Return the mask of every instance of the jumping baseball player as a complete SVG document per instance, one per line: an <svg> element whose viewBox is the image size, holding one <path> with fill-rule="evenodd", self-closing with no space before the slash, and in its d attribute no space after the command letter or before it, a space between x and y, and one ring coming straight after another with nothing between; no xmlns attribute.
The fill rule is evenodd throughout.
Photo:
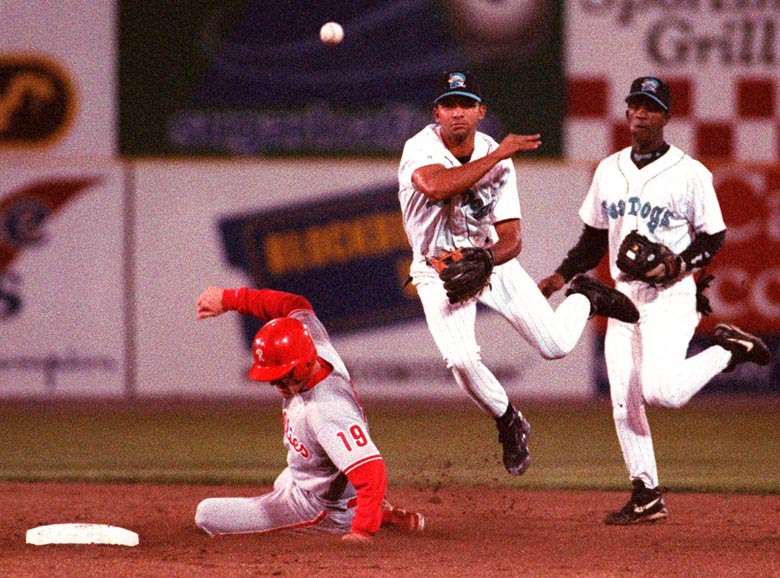
<svg viewBox="0 0 780 578"><path fill-rule="evenodd" d="M369 428L346 367L332 345L325 329L304 297L279 291L209 287L198 298L197 319L215 317L230 309L268 322L256 334L253 344L254 363L248 373L251 380L271 383L283 397L284 444L287 449L287 467L275 480L273 491L259 497L241 498L208 498L197 506L195 524L209 535L301 529L311 529L344 534L344 540L369 541L383 524L414 531L424 529L424 519L420 514L391 507L385 500L386 480L385 464L369 433Z"/></svg>
<svg viewBox="0 0 780 578"><path fill-rule="evenodd" d="M659 482L651 435L644 404L682 407L720 371L730 371L741 362L769 363L769 351L761 340L735 327L721 324L716 327L710 348L686 359L688 345L706 307L696 307L704 302L692 272L710 262L724 242L726 229L709 171L704 166L664 140L664 129L670 118L671 93L668 85L656 77L639 77L632 82L626 100L626 116L633 144L601 161L579 212L584 224L583 234L553 275L542 280L538 287L548 297L575 275L594 268L608 251L610 262L610 272L618 290L629 296L637 306L641 317L635 325L610 318L606 332L605 351L615 427L632 486L632 495L625 507L606 516L605 523L623 525L657 521L668 516Z"/></svg>
<svg viewBox="0 0 780 578"><path fill-rule="evenodd" d="M561 358L575 346L591 314L617 316L629 322L639 317L635 307L624 295L588 277L580 276L570 289L569 295L554 312L516 258L522 246L521 215L513 156L520 152L538 149L541 136L508 134L500 144L476 128L487 112L475 74L466 71L444 72L438 82L433 111L434 122L406 141L399 169L399 197L405 230L414 254L410 275L421 300L429 329L456 381L483 411L495 418L503 451L503 464L511 475L521 475L529 465L528 441L530 429L526 419L511 404L503 387L481 360L475 333L477 301L499 312L545 359Z"/></svg>

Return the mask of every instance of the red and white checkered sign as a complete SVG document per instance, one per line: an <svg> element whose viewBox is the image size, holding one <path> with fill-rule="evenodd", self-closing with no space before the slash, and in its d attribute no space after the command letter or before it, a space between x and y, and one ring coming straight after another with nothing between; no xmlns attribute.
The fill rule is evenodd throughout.
<svg viewBox="0 0 780 578"><path fill-rule="evenodd" d="M729 118L709 118L698 109L700 86L690 79L663 77L672 90L672 117L665 131L668 141L700 160L719 160L761 162L777 162L780 158L780 80L775 77L744 77L726 80L718 97L729 101L733 115ZM567 111L564 127L564 151L568 160L596 160L631 144L624 113L623 98L627 93L630 80L619 86L607 79L595 77L568 77L567 82Z"/></svg>

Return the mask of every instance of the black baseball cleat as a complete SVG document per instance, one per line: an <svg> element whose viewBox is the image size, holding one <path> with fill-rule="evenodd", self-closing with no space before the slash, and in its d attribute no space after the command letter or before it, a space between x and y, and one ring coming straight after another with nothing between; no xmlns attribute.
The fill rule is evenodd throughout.
<svg viewBox="0 0 780 578"><path fill-rule="evenodd" d="M584 274L580 274L573 278L566 292L566 296L576 293L584 294L591 302L591 316L600 315L617 319L629 323L636 323L639 319L639 313L635 305L627 296L615 289L606 285L595 279Z"/></svg>
<svg viewBox="0 0 780 578"><path fill-rule="evenodd" d="M498 439L503 447L503 461L505 469L514 476L522 475L530 464L530 453L528 449L528 443L530 436L530 425L520 413L510 406L506 415L496 420L499 433Z"/></svg>
<svg viewBox="0 0 780 578"><path fill-rule="evenodd" d="M608 514L603 521L608 525L628 525L648 523L654 523L669 516L662 495L665 490L659 487L648 489L641 480L635 479L632 483L632 492L630 500L621 510Z"/></svg>
<svg viewBox="0 0 780 578"><path fill-rule="evenodd" d="M715 328L710 344L718 345L731 352L732 356L730 361L723 373L732 372L738 364L745 362L753 362L759 365L768 365L771 357L768 347L761 339L742 330L733 325L723 324L718 324Z"/></svg>

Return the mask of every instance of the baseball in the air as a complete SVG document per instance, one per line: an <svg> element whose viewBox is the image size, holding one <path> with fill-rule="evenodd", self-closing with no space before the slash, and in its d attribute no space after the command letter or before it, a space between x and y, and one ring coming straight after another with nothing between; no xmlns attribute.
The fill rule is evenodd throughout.
<svg viewBox="0 0 780 578"><path fill-rule="evenodd" d="M327 22L320 28L320 38L323 43L327 45L338 45L343 39L344 35L344 31L341 25L335 22Z"/></svg>

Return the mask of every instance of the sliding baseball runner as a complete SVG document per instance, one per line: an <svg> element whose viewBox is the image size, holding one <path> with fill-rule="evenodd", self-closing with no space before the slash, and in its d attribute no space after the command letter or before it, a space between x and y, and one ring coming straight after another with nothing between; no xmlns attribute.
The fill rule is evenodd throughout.
<svg viewBox="0 0 780 578"><path fill-rule="evenodd" d="M394 508L385 501L386 478L384 461L370 435L368 424L347 370L307 299L281 291L209 287L198 299L198 319L214 317L230 310L256 317L266 322L256 335L253 344L254 363L249 371L250 380L271 383L283 398L284 445L287 450L287 467L277 478L272 492L256 497L207 498L198 505L195 519L197 526L210 535L307 529L344 534L347 540L368 542L383 524L411 530L421 530L425 522L420 514Z"/></svg>

